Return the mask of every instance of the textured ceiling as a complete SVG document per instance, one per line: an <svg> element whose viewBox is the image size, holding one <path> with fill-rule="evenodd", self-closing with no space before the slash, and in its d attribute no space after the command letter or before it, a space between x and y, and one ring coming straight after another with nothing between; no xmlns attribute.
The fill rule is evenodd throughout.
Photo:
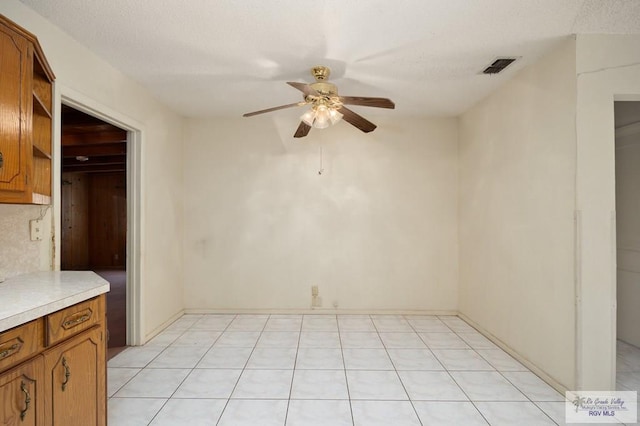
<svg viewBox="0 0 640 426"><path fill-rule="evenodd" d="M512 76L519 69L533 62L562 39L574 33L604 33L619 34L640 33L640 0L236 0L232 1L182 0L21 0L27 5L61 28L123 72L147 87L158 99L185 116L239 116L245 112L301 100L300 92L286 85L285 81L313 81L307 69L316 64L329 65L333 70L332 79L343 95L384 96L396 101L397 111L353 108L366 115L387 114L451 116L463 112ZM480 75L480 71L498 56L522 57L499 76Z"/></svg>

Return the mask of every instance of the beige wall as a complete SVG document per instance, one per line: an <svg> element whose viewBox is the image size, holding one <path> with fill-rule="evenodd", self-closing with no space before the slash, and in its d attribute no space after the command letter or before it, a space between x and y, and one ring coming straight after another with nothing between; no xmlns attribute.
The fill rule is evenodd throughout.
<svg viewBox="0 0 640 426"><path fill-rule="evenodd" d="M616 130L616 163L615 167L616 179L617 248L617 337L626 342L640 347L640 177L640 116L638 116L638 123Z"/></svg>
<svg viewBox="0 0 640 426"><path fill-rule="evenodd" d="M83 103L102 112L114 111L127 122L133 122L142 127L141 165L139 177L141 184L140 202L141 216L140 264L142 277L140 294L143 310L141 329L143 337L159 327L182 309L182 194L182 119L159 103L144 89L17 0L0 1L0 12L38 36L44 51L56 75L56 94ZM32 258L35 252L27 241L28 233L10 231L5 221L0 221L0 233L10 232L10 244L15 247L3 261L11 275L23 263L25 258ZM2 208L2 212L9 211L22 228L39 208L23 209L9 206ZM59 189L54 187L54 221L59 227ZM42 257L27 268L32 269L49 261L46 250L40 250ZM57 135L54 145L54 157L59 171L60 139ZM54 122L60 124L59 110L55 110Z"/></svg>
<svg viewBox="0 0 640 426"><path fill-rule="evenodd" d="M460 222L460 312L564 387L573 388L575 352L574 269L575 149L576 144L575 127L575 41L570 39L537 63L525 69L502 87L460 117Z"/></svg>
<svg viewBox="0 0 640 426"><path fill-rule="evenodd" d="M577 39L576 67L578 88L577 99L577 151L576 206L578 213L577 287L579 292L578 331L579 357L577 361L579 376L578 387L586 390L615 389L616 287L615 185L615 168L614 99L640 100L640 35L631 36L579 35Z"/></svg>
<svg viewBox="0 0 640 426"><path fill-rule="evenodd" d="M312 130L311 136L298 140L292 138L300 111L248 118L188 120L185 150L185 285L185 307L190 310L239 309L305 310L311 307L311 285L318 285L324 308L332 308L335 301L344 310L418 310L455 311L457 306L457 123L455 119L400 118L389 112L383 117L371 117L379 126L375 132L366 135L344 122L324 131ZM321 146L324 172L319 176Z"/></svg>

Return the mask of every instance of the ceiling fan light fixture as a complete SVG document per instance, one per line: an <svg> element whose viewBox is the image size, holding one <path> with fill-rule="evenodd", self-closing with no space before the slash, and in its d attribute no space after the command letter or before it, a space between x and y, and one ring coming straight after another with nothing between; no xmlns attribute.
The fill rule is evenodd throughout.
<svg viewBox="0 0 640 426"><path fill-rule="evenodd" d="M332 124L331 122L329 110L326 106L321 105L316 108L315 115L315 119L313 125L314 128L323 129L328 127Z"/></svg>
<svg viewBox="0 0 640 426"><path fill-rule="evenodd" d="M329 113L331 124L335 124L341 120L343 116L344 115L337 110L335 109L331 109L330 108Z"/></svg>
<svg viewBox="0 0 640 426"><path fill-rule="evenodd" d="M302 92L304 101L274 107L243 114L244 118L293 107L308 106L311 107L300 116L300 122L293 137L298 138L307 136L312 128L323 129L335 124L343 119L363 132L368 133L376 129L376 125L355 112L349 109L344 105L358 105L362 106L394 109L395 105L390 99L377 97L347 96L339 96L336 85L327 81L330 71L328 67L318 66L312 68L311 72L316 81L309 84L287 81L288 85Z"/></svg>
<svg viewBox="0 0 640 426"><path fill-rule="evenodd" d="M313 109L309 109L300 117L301 121L302 121L306 124L312 127L315 119L315 113Z"/></svg>
<svg viewBox="0 0 640 426"><path fill-rule="evenodd" d="M304 123L314 128L323 129L340 121L343 116L340 112L333 108L328 107L324 105L317 105L305 112L300 118Z"/></svg>

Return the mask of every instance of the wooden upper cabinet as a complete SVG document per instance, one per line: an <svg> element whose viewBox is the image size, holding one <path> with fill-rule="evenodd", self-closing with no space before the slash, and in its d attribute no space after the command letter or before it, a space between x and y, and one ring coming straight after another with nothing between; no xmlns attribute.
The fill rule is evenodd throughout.
<svg viewBox="0 0 640 426"><path fill-rule="evenodd" d="M0 14L0 105L0 203L50 204L51 195L52 113L54 75L35 36Z"/></svg>
<svg viewBox="0 0 640 426"><path fill-rule="evenodd" d="M28 66L28 42L17 33L4 25L0 25L0 88L0 189L8 191L21 192L25 191L27 175L27 164L25 160L28 153L26 140L23 136L26 131L23 118L29 115L29 94L26 70Z"/></svg>

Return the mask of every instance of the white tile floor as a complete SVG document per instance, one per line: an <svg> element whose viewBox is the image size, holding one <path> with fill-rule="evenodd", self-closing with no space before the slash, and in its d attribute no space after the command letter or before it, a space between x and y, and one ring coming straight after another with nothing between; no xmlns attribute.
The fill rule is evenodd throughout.
<svg viewBox="0 0 640 426"><path fill-rule="evenodd" d="M109 426L147 425L230 425L234 426L395 425L543 425L564 424L563 397L549 386L459 318L450 316L339 315L184 315L145 346L127 349L108 362ZM629 374L619 376L619 386L637 386L640 379L640 358L631 357L627 365ZM633 353L631 349L622 347L618 354Z"/></svg>

